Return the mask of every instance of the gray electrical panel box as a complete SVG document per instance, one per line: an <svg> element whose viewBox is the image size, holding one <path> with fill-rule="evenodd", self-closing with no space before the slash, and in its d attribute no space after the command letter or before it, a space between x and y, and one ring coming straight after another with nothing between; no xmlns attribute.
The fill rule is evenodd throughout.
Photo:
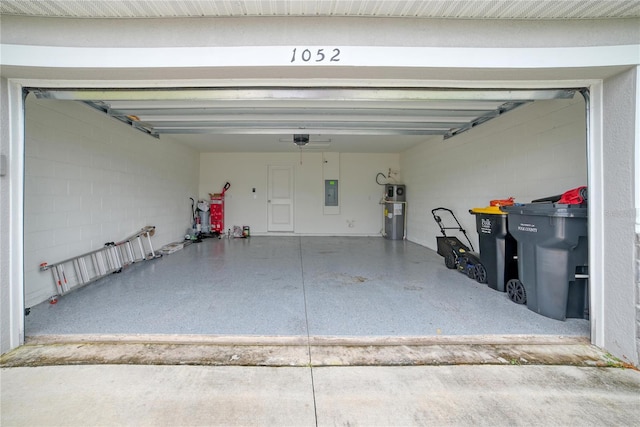
<svg viewBox="0 0 640 427"><path fill-rule="evenodd" d="M325 206L338 206L338 180L325 180Z"/></svg>

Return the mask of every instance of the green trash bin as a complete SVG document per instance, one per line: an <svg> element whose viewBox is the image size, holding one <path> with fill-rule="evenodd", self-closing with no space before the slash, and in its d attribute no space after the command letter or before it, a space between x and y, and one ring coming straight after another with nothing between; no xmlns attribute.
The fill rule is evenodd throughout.
<svg viewBox="0 0 640 427"><path fill-rule="evenodd" d="M507 213L501 211L497 205L483 208L474 208L468 211L476 217L476 227L479 238L480 261L486 273L486 283L493 289L504 293L506 284L509 280L518 278L517 255L517 243L513 236L509 233L507 224L508 222Z"/></svg>
<svg viewBox="0 0 640 427"><path fill-rule="evenodd" d="M588 220L587 207L583 205L571 205L551 203L532 203L526 205L501 207L509 216L508 230L517 241L519 281L526 296L526 304L529 309L544 316L559 320L570 318L588 318L588 280L585 276L588 271ZM509 282L507 286L507 292L513 301L524 302L513 298L510 287L514 282Z"/></svg>

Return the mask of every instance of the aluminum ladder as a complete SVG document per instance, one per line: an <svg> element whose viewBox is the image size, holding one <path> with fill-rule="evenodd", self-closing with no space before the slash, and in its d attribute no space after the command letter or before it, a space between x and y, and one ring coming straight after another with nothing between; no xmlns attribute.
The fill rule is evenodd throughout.
<svg viewBox="0 0 640 427"><path fill-rule="evenodd" d="M156 258L162 256L154 251L151 241L151 237L155 232L155 226L146 226L136 233L118 242L109 242L102 248L74 257L52 264L44 263L40 264L40 271L51 270L57 293L50 298L52 303L57 302L57 296L61 296L73 290L113 273L119 273L122 268L134 263Z"/></svg>

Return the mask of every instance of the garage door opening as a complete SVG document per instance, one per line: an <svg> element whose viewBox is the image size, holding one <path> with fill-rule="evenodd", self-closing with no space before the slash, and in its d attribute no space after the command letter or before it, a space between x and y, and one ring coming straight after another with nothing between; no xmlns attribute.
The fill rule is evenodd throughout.
<svg viewBox="0 0 640 427"><path fill-rule="evenodd" d="M442 205L454 208L477 244L474 220L468 209L511 195L523 203L587 183L585 103L576 89L531 91L513 90L377 90L261 89L224 90L222 99L202 100L205 91L37 90L26 100L25 253L25 296L32 313L26 317L26 334L100 334L363 335L440 335L515 334L589 335L589 320L553 321L506 300L506 296L448 269L434 250L437 228L428 211ZM41 272L37 266L93 250L148 225L156 226L155 247L180 239L191 225L190 198L205 198L227 181L233 182L227 203L227 224L251 226L251 239L210 239L149 263L143 263L61 297L56 305L47 303L55 288L50 272ZM290 165L294 170L296 198L294 232L285 236L268 233L265 184L269 164ZM390 241L379 237L382 219L381 192L375 177L379 172L408 186L407 241ZM331 174L338 174L341 191L339 210L323 210L323 182ZM294 133L308 133L313 140L309 147L299 147L290 140Z"/></svg>

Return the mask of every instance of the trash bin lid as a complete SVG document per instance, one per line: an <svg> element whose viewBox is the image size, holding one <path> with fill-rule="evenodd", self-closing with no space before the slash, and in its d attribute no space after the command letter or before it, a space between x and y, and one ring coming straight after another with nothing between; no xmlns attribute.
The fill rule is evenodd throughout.
<svg viewBox="0 0 640 427"><path fill-rule="evenodd" d="M481 207L474 208L468 211L472 214L483 214L502 215L506 215L506 212L501 211L499 206L489 206L481 208Z"/></svg>
<svg viewBox="0 0 640 427"><path fill-rule="evenodd" d="M588 215L588 210L586 205L576 205L553 203L529 203L531 204L508 206L504 206L500 207L501 210L510 214L529 215L572 218L586 218Z"/></svg>

